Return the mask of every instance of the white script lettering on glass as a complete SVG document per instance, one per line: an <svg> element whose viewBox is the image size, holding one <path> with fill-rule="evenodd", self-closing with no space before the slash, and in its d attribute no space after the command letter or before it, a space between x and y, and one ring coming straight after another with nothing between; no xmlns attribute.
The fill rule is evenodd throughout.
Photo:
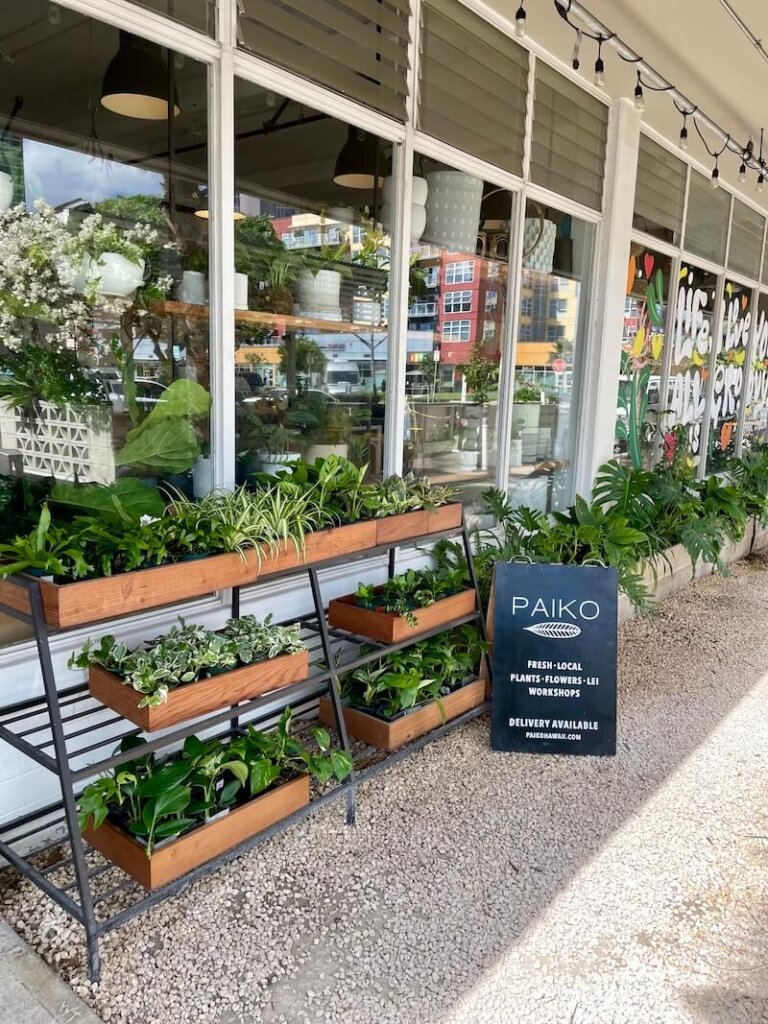
<svg viewBox="0 0 768 1024"><path fill-rule="evenodd" d="M768 318L765 310L759 310L755 348L749 379L747 395L747 416L753 432L760 429L768 414L768 356Z"/></svg>
<svg viewBox="0 0 768 1024"><path fill-rule="evenodd" d="M688 442L692 453L696 454L699 450L700 430L706 402L706 383L700 370L707 365L711 344L710 314L707 310L709 299L708 292L694 285L694 274L690 270L678 288L673 345L673 371L670 383L670 408L672 424L680 424L688 428Z"/></svg>
<svg viewBox="0 0 768 1024"><path fill-rule="evenodd" d="M714 376L713 424L717 426L721 420L733 420L737 418L744 377L744 356L740 362L734 361L735 356L745 350L748 342L752 316L748 308L745 312L739 295L723 303L724 334L722 351L726 361L717 363Z"/></svg>

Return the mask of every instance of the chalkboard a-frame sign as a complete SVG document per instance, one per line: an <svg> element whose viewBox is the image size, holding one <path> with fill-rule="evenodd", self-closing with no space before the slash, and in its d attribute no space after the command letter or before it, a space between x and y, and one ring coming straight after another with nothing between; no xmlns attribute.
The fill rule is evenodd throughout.
<svg viewBox="0 0 768 1024"><path fill-rule="evenodd" d="M614 755L616 746L617 615L618 596L616 568L535 564L497 563L495 573L493 638L492 743L493 750L569 754Z"/></svg>

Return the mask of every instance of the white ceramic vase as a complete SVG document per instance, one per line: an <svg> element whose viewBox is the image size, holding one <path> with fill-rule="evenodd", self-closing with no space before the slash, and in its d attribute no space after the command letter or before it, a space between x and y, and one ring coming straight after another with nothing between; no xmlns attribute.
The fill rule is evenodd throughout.
<svg viewBox="0 0 768 1024"><path fill-rule="evenodd" d="M426 204L428 192L428 183L426 179L421 177L414 177L412 188L411 223L410 241L414 244L419 242L424 231L427 219ZM394 198L394 179L390 177L385 177L382 188L382 199L381 218L383 227L391 233L394 214L393 204Z"/></svg>
<svg viewBox="0 0 768 1024"><path fill-rule="evenodd" d="M105 296L126 297L131 296L144 280L145 262L142 258L136 263L118 253L104 252L97 261L86 255L75 278L75 290L83 292L89 287L96 284L100 293Z"/></svg>
<svg viewBox="0 0 768 1024"><path fill-rule="evenodd" d="M557 227L554 222L537 218L526 218L524 227L523 258L523 266L528 269L534 270L548 274L552 272L553 266Z"/></svg>
<svg viewBox="0 0 768 1024"><path fill-rule="evenodd" d="M199 499L213 489L213 463L212 458L200 456L193 466L192 471L193 493L195 498Z"/></svg>
<svg viewBox="0 0 768 1024"><path fill-rule="evenodd" d="M235 294L235 298L234 303L235 309L242 310L248 310L248 296L249 280L247 274L236 272L234 276Z"/></svg>
<svg viewBox="0 0 768 1024"><path fill-rule="evenodd" d="M315 444L309 447L306 453L305 459L309 464L313 464L318 458L325 459L331 455L335 455L344 458L348 457L349 446L345 443L339 444Z"/></svg>
<svg viewBox="0 0 768 1024"><path fill-rule="evenodd" d="M482 180L458 171L443 170L427 173L428 192L426 198L426 224L424 232L428 241L450 251L474 254L476 250L483 186Z"/></svg>
<svg viewBox="0 0 768 1024"><path fill-rule="evenodd" d="M9 208L12 202L14 189L13 182L11 175L6 172L0 172L0 210L5 210Z"/></svg>
<svg viewBox="0 0 768 1024"><path fill-rule="evenodd" d="M196 305L204 305L206 301L206 278L204 273L196 271L185 271L183 271L182 280L177 291L177 295L180 302Z"/></svg>
<svg viewBox="0 0 768 1024"><path fill-rule="evenodd" d="M255 463L257 471L272 476L276 476L283 471L292 463L298 461L301 457L299 453L281 453L263 454L259 455Z"/></svg>

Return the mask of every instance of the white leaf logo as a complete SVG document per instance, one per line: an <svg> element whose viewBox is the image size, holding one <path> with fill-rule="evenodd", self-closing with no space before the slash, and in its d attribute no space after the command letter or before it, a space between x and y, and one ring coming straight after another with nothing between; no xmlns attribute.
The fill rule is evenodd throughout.
<svg viewBox="0 0 768 1024"><path fill-rule="evenodd" d="M574 624L559 622L542 622L523 628L539 636L551 639L563 639L578 637L582 631L580 627Z"/></svg>

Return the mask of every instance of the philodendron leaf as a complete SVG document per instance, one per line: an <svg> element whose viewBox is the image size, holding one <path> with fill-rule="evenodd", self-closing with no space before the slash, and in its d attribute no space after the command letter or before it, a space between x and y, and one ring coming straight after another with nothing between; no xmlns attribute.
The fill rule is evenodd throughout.
<svg viewBox="0 0 768 1024"><path fill-rule="evenodd" d="M124 477L109 485L91 483L83 484L75 484L61 481L56 483L51 493L51 500L58 504L94 513L98 513L100 517L118 521L132 520L137 522L143 514L158 517L163 515L164 503L158 490L135 478Z"/></svg>
<svg viewBox="0 0 768 1024"><path fill-rule="evenodd" d="M125 447L115 456L115 464L119 466L127 465L142 466L172 474L185 472L195 463L200 451L195 431L188 420L175 417L150 422L149 418L141 427L129 433Z"/></svg>
<svg viewBox="0 0 768 1024"><path fill-rule="evenodd" d="M158 823L155 829L155 836L158 838L163 838L179 834L197 823L194 818L176 818Z"/></svg>
<svg viewBox="0 0 768 1024"><path fill-rule="evenodd" d="M162 768L141 782L138 788L138 794L143 798L160 797L168 791L172 790L182 782L190 774L191 766L181 760Z"/></svg>
<svg viewBox="0 0 768 1024"><path fill-rule="evenodd" d="M349 754L344 751L338 750L333 750L330 754L331 762L334 774L339 781L343 781L349 774L352 768L352 760Z"/></svg>
<svg viewBox="0 0 768 1024"><path fill-rule="evenodd" d="M268 759L262 759L254 762L251 766L250 777L250 787L252 796L268 788L280 775L280 768Z"/></svg>

